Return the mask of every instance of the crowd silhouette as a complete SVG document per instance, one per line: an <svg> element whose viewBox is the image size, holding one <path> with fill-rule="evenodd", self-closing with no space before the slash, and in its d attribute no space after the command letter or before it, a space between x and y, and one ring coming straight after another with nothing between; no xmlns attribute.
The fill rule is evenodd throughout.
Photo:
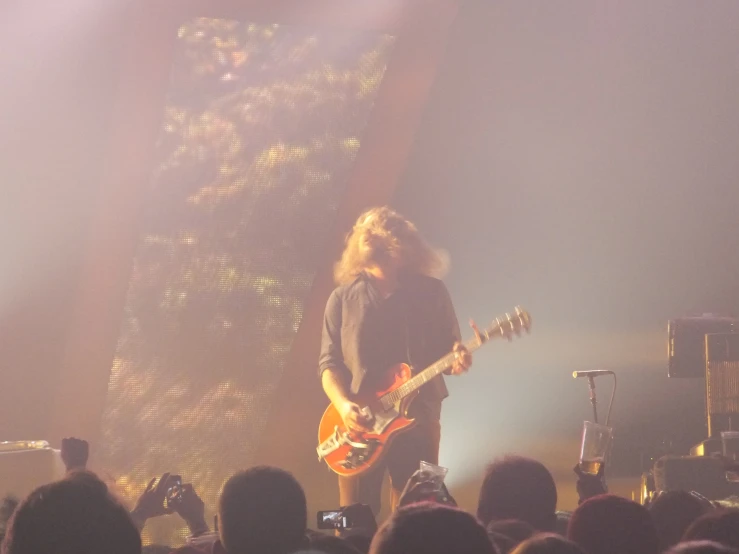
<svg viewBox="0 0 739 554"><path fill-rule="evenodd" d="M378 527L370 507L358 505L342 507L342 520L352 522L338 531L309 530L306 496L301 485L289 472L275 467L258 466L234 473L221 490L214 530L206 522L204 504L192 486L169 474L153 479L130 511L98 476L86 469L89 447L83 439L64 439L61 454L68 471L63 479L37 488L24 499L5 498L0 509L0 529L3 554L261 554L321 553L326 554L677 554L739 554L739 511L724 509L691 491L673 491L657 494L647 506L607 493L603 473L593 476L575 469L580 504L572 514L557 512L557 491L551 474L541 462L520 456L507 456L491 463L483 478L476 515L460 510L449 490L432 475L419 469L405 487L397 510ZM191 533L186 545L175 549L165 545L142 545L141 532L149 519L176 512L187 523Z"/></svg>

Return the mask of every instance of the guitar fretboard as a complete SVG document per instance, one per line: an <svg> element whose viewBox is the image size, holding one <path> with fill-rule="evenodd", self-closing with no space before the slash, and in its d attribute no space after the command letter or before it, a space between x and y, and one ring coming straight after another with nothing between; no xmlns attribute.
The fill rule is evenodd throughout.
<svg viewBox="0 0 739 554"><path fill-rule="evenodd" d="M393 391L382 396L379 400L384 410L388 410L395 404L453 366L456 358L455 354L451 352L423 370ZM487 330L480 335L480 340L476 337L463 343L464 347L471 353L490 340L494 338L500 338L510 336L505 331L502 323L498 323L492 330Z"/></svg>

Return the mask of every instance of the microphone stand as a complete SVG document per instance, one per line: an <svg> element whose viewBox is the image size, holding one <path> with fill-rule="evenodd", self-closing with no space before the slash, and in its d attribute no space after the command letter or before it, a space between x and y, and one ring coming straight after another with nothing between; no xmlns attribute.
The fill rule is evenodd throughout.
<svg viewBox="0 0 739 554"><path fill-rule="evenodd" d="M598 423L597 408L597 402L595 385L595 381L593 376L588 376L588 380L590 396L590 401L592 405L594 418L593 422L597 424Z"/></svg>

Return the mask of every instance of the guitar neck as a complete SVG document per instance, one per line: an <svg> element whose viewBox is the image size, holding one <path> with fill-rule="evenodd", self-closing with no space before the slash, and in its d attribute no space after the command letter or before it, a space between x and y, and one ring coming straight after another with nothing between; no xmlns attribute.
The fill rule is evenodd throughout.
<svg viewBox="0 0 739 554"><path fill-rule="evenodd" d="M446 355L414 376L405 383L393 391L383 396L380 400L385 408L388 409L393 405L414 392L434 378L451 368L455 363L455 353L451 352ZM496 336L487 336L483 335L479 341L476 337L463 343L463 346L471 353Z"/></svg>
<svg viewBox="0 0 739 554"><path fill-rule="evenodd" d="M507 314L503 317L496 319L493 325L481 332L477 330L475 337L463 343L464 347L471 353L478 349L484 344L495 338L505 338L512 339L514 335L519 335L522 330L529 331L531 323L530 315L520 307L516 307L514 315ZM393 405L414 392L434 378L453 366L456 358L454 352L451 352L423 370L393 391L386 394L379 399L384 409L390 409Z"/></svg>

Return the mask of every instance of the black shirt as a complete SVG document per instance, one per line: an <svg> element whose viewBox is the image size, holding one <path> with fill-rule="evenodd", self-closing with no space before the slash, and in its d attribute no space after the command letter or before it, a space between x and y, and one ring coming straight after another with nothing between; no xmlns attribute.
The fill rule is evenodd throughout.
<svg viewBox="0 0 739 554"><path fill-rule="evenodd" d="M447 289L440 280L417 274L401 276L397 289L388 297L383 299L370 277L362 274L350 284L337 287L328 299L325 313L318 373L330 368L343 375L351 393L357 394L363 386L372 387L373 377L401 362L411 365L414 374L428 366L452 350L454 342L460 340L459 326ZM448 392L442 376L438 376L423 387L414 405L416 415L439 419L441 400L447 396Z"/></svg>

